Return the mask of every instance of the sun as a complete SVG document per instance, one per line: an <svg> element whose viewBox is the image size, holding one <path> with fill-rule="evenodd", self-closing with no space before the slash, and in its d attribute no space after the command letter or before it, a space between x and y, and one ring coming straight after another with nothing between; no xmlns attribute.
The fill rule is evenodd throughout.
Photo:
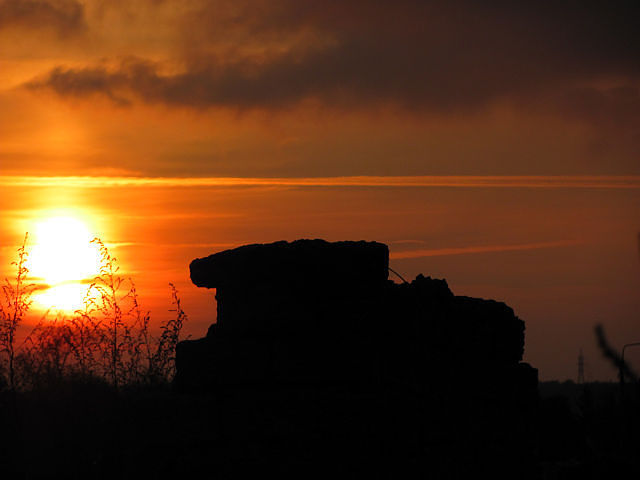
<svg viewBox="0 0 640 480"><path fill-rule="evenodd" d="M88 289L88 282L98 275L100 270L100 254L98 246L90 242L94 237L85 224L77 218L60 216L48 218L35 224L34 243L30 253L28 267L30 276L39 282L44 289L34 296L34 301L44 308L71 311L81 308Z"/></svg>

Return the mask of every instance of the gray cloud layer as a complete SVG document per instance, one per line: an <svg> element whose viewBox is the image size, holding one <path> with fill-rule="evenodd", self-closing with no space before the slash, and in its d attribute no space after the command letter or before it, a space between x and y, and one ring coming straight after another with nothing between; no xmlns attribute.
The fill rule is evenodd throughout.
<svg viewBox="0 0 640 480"><path fill-rule="evenodd" d="M51 29L63 38L82 31L86 28L84 6L75 0L0 0L0 28L13 27L32 29Z"/></svg>
<svg viewBox="0 0 640 480"><path fill-rule="evenodd" d="M637 120L640 40L636 22L640 8L638 2L483 2L361 1L300 2L281 0L273 2L254 1L239 6L225 2L205 2L184 20L184 52L179 73L167 73L161 64L133 57L114 66L58 67L28 85L32 88L49 89L64 97L106 96L121 104L138 101L190 107L282 108L310 98L337 107L390 103L412 110L440 112L475 109L501 99L546 102L574 114L596 117L613 114L622 121ZM300 37L300 44L258 55L240 54L242 45L291 41ZM238 43L238 52L225 55L211 53L226 38Z"/></svg>

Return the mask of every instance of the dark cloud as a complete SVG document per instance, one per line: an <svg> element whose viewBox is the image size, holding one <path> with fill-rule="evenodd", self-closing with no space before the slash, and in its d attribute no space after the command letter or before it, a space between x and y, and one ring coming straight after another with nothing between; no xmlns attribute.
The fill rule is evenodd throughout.
<svg viewBox="0 0 640 480"><path fill-rule="evenodd" d="M281 108L310 98L338 108L377 104L391 104L417 111L453 111L479 108L498 100L519 100L525 98L561 98L570 111L588 110L588 114L625 111L623 93L607 87L603 92L589 84L604 79L635 85L640 77L640 38L637 27L639 2L560 1L556 2L443 2L362 0L310 2L282 0L241 3L205 2L185 18L184 52L179 73L169 73L161 64L133 58L111 67L57 68L28 85L32 88L48 88L62 96L104 95L121 104L137 101L200 108L223 106L242 108ZM220 54L219 44L233 40L236 47ZM266 45L260 54L245 53L258 45Z"/></svg>
<svg viewBox="0 0 640 480"><path fill-rule="evenodd" d="M79 2L72 0L0 0L0 28L14 27L36 29L51 29L63 38L84 30L86 28L84 8Z"/></svg>
<svg viewBox="0 0 640 480"><path fill-rule="evenodd" d="M637 86L627 85L601 89L582 87L569 91L563 96L557 99L561 108L579 117L603 123L615 128L623 128L625 124L640 125L640 90Z"/></svg>
<svg viewBox="0 0 640 480"><path fill-rule="evenodd" d="M58 94L65 97L85 97L98 93L106 96L117 104L124 106L131 102L123 95L123 89L130 89L132 84L137 81L135 71L149 70L144 63L140 63L140 68L135 68L128 71L122 70L115 72L109 72L103 67L67 70L60 67L54 68L45 79L32 81L25 86L34 89L48 87Z"/></svg>

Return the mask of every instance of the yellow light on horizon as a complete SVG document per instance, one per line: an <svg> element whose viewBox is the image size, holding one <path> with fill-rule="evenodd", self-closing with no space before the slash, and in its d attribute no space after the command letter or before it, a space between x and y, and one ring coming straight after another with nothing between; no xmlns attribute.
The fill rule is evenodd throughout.
<svg viewBox="0 0 640 480"><path fill-rule="evenodd" d="M37 223L34 236L34 244L30 252L28 265L29 273L31 277L36 279L46 286L46 290L34 295L34 302L47 309L52 308L60 310L73 311L82 307L88 288L85 281L92 279L100 273L100 254L98 246L90 242L94 237L83 222L75 217L52 217Z"/></svg>
<svg viewBox="0 0 640 480"><path fill-rule="evenodd" d="M48 288L42 292L34 295L34 299L36 303L44 308L64 312L74 312L77 310L82 310L84 305L84 300L88 292L88 285L77 283L71 283L69 284L64 284Z"/></svg>

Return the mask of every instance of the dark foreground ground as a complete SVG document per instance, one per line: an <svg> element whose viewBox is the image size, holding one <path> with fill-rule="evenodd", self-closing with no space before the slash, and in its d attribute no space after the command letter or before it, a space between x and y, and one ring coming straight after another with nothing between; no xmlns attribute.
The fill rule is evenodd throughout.
<svg viewBox="0 0 640 480"><path fill-rule="evenodd" d="M640 408L637 386L629 385L623 399L618 384L598 383L583 385L552 382L539 384L540 397L531 430L524 439L503 438L491 427L492 412L479 418L451 419L446 407L414 419L420 400L410 396L372 401L366 393L326 392L264 388L259 391L237 388L223 392L200 394L177 393L168 388L131 389L117 392L102 383L68 382L25 394L1 393L0 416L0 478L51 479L128 478L237 478L269 476L307 478L331 477L372 478L467 478L482 471L504 478L614 478L618 475L640 473Z"/></svg>

